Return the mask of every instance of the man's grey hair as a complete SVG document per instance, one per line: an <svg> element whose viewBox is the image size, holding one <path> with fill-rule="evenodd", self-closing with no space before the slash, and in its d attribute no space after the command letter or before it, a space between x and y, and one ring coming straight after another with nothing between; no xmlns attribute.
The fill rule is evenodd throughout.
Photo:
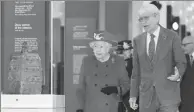
<svg viewBox="0 0 194 112"><path fill-rule="evenodd" d="M149 12L154 14L154 13L159 15L160 13L159 14L160 11L159 10L155 5L151 4L143 4L139 10L138 14L139 12L139 16L140 15L146 12Z"/></svg>

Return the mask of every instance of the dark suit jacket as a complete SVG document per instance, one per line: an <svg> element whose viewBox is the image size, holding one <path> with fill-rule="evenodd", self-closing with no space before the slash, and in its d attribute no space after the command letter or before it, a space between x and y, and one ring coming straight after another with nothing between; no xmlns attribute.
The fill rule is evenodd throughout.
<svg viewBox="0 0 194 112"><path fill-rule="evenodd" d="M186 55L187 61L187 67L184 75L181 82L181 100L182 98L181 107L181 112L193 112L194 110L194 105L193 107L194 99L193 101L194 95L194 86L193 88L194 82L194 63L191 67L190 62L190 60L189 55Z"/></svg>
<svg viewBox="0 0 194 112"><path fill-rule="evenodd" d="M177 67L181 76L184 74L186 67L186 59L183 51L181 47L181 38L174 32L170 30L166 29L161 26L160 25L160 30L156 51L156 53L152 62L150 62L149 58L146 51L147 47L146 48L146 43L147 33L143 33L135 38L134 37L133 69L131 80L131 86L130 97L138 97L138 92L139 90L140 97L140 101L144 106L148 104L152 101L153 90L152 87L155 86L155 89L158 97L162 104L175 104L180 102L180 82L172 81L168 80L167 77L173 74L175 65Z"/></svg>

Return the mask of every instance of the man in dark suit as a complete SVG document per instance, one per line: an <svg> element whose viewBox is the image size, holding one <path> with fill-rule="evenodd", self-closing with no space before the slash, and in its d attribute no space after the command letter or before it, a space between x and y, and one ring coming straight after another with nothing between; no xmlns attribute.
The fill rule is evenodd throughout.
<svg viewBox="0 0 194 112"><path fill-rule="evenodd" d="M181 97L182 101L181 103L181 107L180 111L183 112L194 112L194 105L193 107L194 99L194 86L193 88L194 82L194 64L193 60L194 54L194 37L190 36L188 36L184 38L182 42L183 48L186 55L187 63L187 67L184 75L181 82Z"/></svg>
<svg viewBox="0 0 194 112"><path fill-rule="evenodd" d="M159 24L160 16L158 8L152 4L144 4L139 11L139 21L143 28L144 28L145 32L134 38L133 45L134 49L133 56L133 70L131 78L131 82L130 97L129 101L131 108L136 109L138 107L136 103L137 98L139 92L139 112L178 112L178 107L181 101L180 94L180 79L183 75L185 71L186 67L186 59L183 51L181 47L181 38L174 32L164 28ZM175 67L177 67L179 74L174 74Z"/></svg>

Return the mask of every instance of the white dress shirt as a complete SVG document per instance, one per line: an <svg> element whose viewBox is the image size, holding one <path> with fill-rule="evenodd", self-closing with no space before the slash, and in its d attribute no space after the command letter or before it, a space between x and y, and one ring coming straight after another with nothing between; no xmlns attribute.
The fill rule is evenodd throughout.
<svg viewBox="0 0 194 112"><path fill-rule="evenodd" d="M194 59L194 51L191 55L193 56Z"/></svg>
<svg viewBox="0 0 194 112"><path fill-rule="evenodd" d="M189 56L190 61L194 61L194 52L189 55L190 57ZM191 58L192 55L192 60Z"/></svg>
<svg viewBox="0 0 194 112"><path fill-rule="evenodd" d="M153 34L155 35L154 42L155 40L155 52L156 50L157 44L159 36L160 28L160 26L158 26L158 27ZM146 39L147 43L147 53L149 56L149 44L151 40L151 38L150 33L147 33L147 41Z"/></svg>

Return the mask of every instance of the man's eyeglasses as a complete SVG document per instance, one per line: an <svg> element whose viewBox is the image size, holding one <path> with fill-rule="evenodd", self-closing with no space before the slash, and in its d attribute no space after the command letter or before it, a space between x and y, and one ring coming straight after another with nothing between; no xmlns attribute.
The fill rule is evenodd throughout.
<svg viewBox="0 0 194 112"><path fill-rule="evenodd" d="M146 21L146 22L151 18L149 17L154 16L154 17L158 14L155 13L149 16L139 17L138 21L141 22Z"/></svg>
<svg viewBox="0 0 194 112"><path fill-rule="evenodd" d="M194 43L185 43L181 45L184 46L184 47L188 45L192 44Z"/></svg>
<svg viewBox="0 0 194 112"><path fill-rule="evenodd" d="M150 17L151 16L143 16L145 17L140 17L138 20L139 22L148 21Z"/></svg>

